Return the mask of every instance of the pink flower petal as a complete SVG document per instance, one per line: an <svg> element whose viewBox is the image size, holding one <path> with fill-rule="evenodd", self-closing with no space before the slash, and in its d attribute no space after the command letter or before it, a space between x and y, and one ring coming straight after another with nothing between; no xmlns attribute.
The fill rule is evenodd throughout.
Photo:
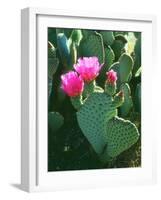
<svg viewBox="0 0 161 200"><path fill-rule="evenodd" d="M84 83L83 79L79 76L78 75L76 72L72 71L69 72L61 76L61 80L62 82L61 87L68 96L74 97L80 95L83 91L84 87Z"/></svg>
<svg viewBox="0 0 161 200"><path fill-rule="evenodd" d="M102 65L100 65L97 57L83 57L78 59L78 63L76 64L74 64L74 69L78 72L85 82L89 82L95 79L99 74L99 72L102 67Z"/></svg>

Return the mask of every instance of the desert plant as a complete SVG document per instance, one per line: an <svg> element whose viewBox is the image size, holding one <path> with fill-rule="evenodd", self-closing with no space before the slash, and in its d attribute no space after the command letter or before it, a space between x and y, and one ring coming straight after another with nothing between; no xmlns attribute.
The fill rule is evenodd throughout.
<svg viewBox="0 0 161 200"><path fill-rule="evenodd" d="M72 142L81 141L81 148L87 149L83 160L78 148L76 155L73 143L68 140L68 144L58 141L57 146L61 143L62 147L57 152L65 161L67 152L69 153L68 162L70 162L70 154L72 159L75 159L76 164L72 166L73 160L69 163L70 169L103 168L101 167L123 167L132 166L130 163L138 163L134 166L141 166L141 161L140 157L141 153L140 133L141 135L141 44L141 34L123 32L103 31L72 29L55 29L49 28L48 55L48 68L49 108L49 114L48 121L50 129L48 131L50 141L50 145L52 145L51 141L55 141L60 137L62 132L64 138L71 137L71 132L67 130L67 126L79 133L79 137ZM54 152L54 148L49 148L50 166L50 170L58 168L61 170L67 169L64 165L51 167L55 161ZM137 41L133 43L134 48L128 50L131 35ZM56 121L58 121L58 128L54 128ZM128 153L134 155L132 161ZM63 151L65 145L70 147ZM126 159L126 164L122 161ZM61 138L62 142L66 139ZM86 160L90 160L91 164Z"/></svg>
<svg viewBox="0 0 161 200"><path fill-rule="evenodd" d="M95 78L99 75L100 68L102 67L99 63L96 57L85 58L79 59L77 64L74 67L77 72L69 72L62 76L62 88L71 98L72 105L77 109L77 117L78 123L83 133L90 143L95 151L99 156L101 161L105 162L105 163L114 158L124 151L130 148L134 144L136 143L139 137L139 133L137 128L134 124L127 120L122 119L117 116L117 108L123 104L124 100L124 92L123 90L116 94L116 89L117 73L111 70L107 73L107 78L104 89L103 88L97 89L98 87L95 82ZM84 99L82 94L84 87L84 81L87 89L88 88L88 93Z"/></svg>

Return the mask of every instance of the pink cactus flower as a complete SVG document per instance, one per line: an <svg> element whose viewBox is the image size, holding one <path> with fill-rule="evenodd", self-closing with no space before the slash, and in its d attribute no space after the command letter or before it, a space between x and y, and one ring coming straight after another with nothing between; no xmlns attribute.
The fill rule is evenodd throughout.
<svg viewBox="0 0 161 200"><path fill-rule="evenodd" d="M107 82L112 84L116 83L117 79L117 72L113 71L115 70L110 70L110 71L106 73L107 77Z"/></svg>
<svg viewBox="0 0 161 200"><path fill-rule="evenodd" d="M78 74L76 72L72 71L69 72L61 76L61 78L62 82L61 87L68 96L73 97L79 96L83 91L84 87L84 82L80 75L79 77Z"/></svg>
<svg viewBox="0 0 161 200"><path fill-rule="evenodd" d="M89 83L90 82L96 78L99 74L100 68L101 70L102 65L100 65L97 57L83 57L78 59L78 63L74 65L74 69L78 72L85 82Z"/></svg>

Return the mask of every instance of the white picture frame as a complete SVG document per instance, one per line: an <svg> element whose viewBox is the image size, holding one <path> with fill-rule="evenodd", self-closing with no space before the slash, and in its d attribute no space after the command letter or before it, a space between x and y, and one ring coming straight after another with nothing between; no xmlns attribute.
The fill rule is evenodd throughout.
<svg viewBox="0 0 161 200"><path fill-rule="evenodd" d="M154 123L152 104L152 97L146 98L148 94L146 87L151 88L153 87L148 82L151 77L150 70L150 66L153 59L153 67L155 67L156 30L156 21L155 16L124 14L118 14L98 12L96 13L81 11L72 11L58 10L39 8L26 8L22 10L21 23L21 45L22 49L21 60L21 120L21 188L26 191L30 192L37 191L50 191L66 189L83 188L91 188L112 186L121 185L152 184L156 182L156 168L155 133L150 134L150 132ZM73 27L105 29L103 28L108 25L110 30L131 30L142 31L145 37L144 36L142 47L144 50L142 54L143 63L147 66L143 71L142 102L142 116L143 126L142 131L146 132L142 138L143 150L142 154L143 160L142 159L143 164L141 168L137 169L130 168L126 169L111 169L56 172L47 172L47 128L47 118L43 118L43 114L47 112L47 99L45 95L47 88L47 67L45 67L47 64L47 50L45 30L48 26L52 27Z"/></svg>

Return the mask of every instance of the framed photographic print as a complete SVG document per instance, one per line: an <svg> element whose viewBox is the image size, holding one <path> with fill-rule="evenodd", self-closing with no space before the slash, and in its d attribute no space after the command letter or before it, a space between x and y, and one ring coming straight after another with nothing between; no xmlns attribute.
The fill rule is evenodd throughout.
<svg viewBox="0 0 161 200"><path fill-rule="evenodd" d="M155 45L155 16L141 16L117 14L79 12L63 11L49 9L27 8L22 10L21 25L22 63L22 123L21 158L22 162L21 173L21 187L27 191L53 191L51 190L97 187L104 187L123 184L143 184L154 183L156 179L155 160L155 134L153 130L153 122L152 96L148 92L153 90L153 85L150 81L152 61L154 69Z"/></svg>

